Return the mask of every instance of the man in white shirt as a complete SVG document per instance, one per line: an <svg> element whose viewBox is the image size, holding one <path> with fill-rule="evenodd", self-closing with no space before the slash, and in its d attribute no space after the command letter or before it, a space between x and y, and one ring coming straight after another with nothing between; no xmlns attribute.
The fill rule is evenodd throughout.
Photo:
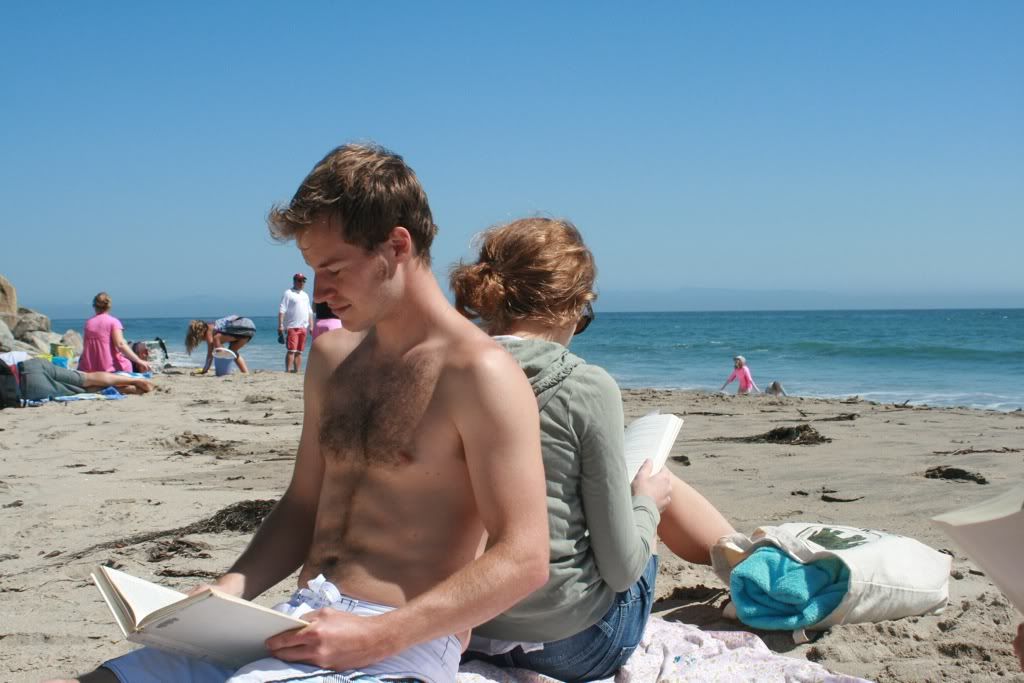
<svg viewBox="0 0 1024 683"><path fill-rule="evenodd" d="M299 372L301 368L302 353L304 349L308 332L311 332L313 325L313 314L309 296L303 289L307 276L297 272L293 277L293 284L291 288L285 291L279 307L278 322L279 341L286 342L286 372Z"/></svg>

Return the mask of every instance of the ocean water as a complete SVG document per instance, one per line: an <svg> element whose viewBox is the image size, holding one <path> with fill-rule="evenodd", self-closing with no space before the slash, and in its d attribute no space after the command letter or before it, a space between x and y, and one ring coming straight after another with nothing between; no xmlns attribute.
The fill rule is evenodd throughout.
<svg viewBox="0 0 1024 683"><path fill-rule="evenodd" d="M756 382L761 388L778 379L792 396L839 397L856 395L869 400L943 406L966 406L1007 411L1024 408L1024 309L884 311L606 313L598 307L596 320L585 333L572 341L573 352L607 369L623 387L644 387L717 390L731 372L733 355L744 354ZM176 366L201 365L205 349L186 356L183 343L187 318L124 318L127 339L164 338ZM243 352L251 368L284 369L284 348L276 342L276 317L254 317L258 332ZM54 330L81 329L85 320L55 319ZM735 391L736 381L727 390Z"/></svg>

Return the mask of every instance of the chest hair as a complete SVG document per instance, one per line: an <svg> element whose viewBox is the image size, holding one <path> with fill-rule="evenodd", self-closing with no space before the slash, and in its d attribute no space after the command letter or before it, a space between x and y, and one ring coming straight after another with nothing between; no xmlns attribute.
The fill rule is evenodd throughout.
<svg viewBox="0 0 1024 683"><path fill-rule="evenodd" d="M360 347L336 369L328 381L319 435L322 451L327 458L338 458L358 466L397 466L409 462L412 456L413 440L434 395L440 371L439 359L421 356L404 359L377 360L371 350Z"/></svg>

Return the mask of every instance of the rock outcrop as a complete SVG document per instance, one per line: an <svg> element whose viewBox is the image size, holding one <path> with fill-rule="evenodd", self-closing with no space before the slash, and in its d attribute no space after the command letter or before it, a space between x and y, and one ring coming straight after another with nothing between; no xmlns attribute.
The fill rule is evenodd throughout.
<svg viewBox="0 0 1024 683"><path fill-rule="evenodd" d="M2 275L0 275L0 322L3 322L11 331L16 326L18 318L18 307L16 290L11 282Z"/></svg>
<svg viewBox="0 0 1024 683"><path fill-rule="evenodd" d="M76 357L81 355L83 348L83 338L76 330L70 329L64 333L59 342L72 348Z"/></svg>
<svg viewBox="0 0 1024 683"><path fill-rule="evenodd" d="M61 335L48 331L35 330L27 333L19 340L31 345L40 352L45 354L49 354L51 349L51 344L60 343L61 339Z"/></svg>
<svg viewBox="0 0 1024 683"><path fill-rule="evenodd" d="M10 329L4 320L0 319L0 352L14 351L15 339Z"/></svg>
<svg viewBox="0 0 1024 683"><path fill-rule="evenodd" d="M12 332L16 338L25 341L29 341L25 338L28 333L38 331L51 332L51 324L48 317L31 309L22 307L18 309L18 316L17 323Z"/></svg>

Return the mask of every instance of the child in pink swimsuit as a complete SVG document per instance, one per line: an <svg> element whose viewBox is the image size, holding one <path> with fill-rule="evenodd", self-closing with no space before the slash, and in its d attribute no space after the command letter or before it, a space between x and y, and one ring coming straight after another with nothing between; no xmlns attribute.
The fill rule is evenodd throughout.
<svg viewBox="0 0 1024 683"><path fill-rule="evenodd" d="M743 356L736 356L734 359L734 369L719 391L724 391L726 386L735 379L739 380L737 395L742 394L749 394L752 388L756 393L761 391L754 382L749 369Z"/></svg>

